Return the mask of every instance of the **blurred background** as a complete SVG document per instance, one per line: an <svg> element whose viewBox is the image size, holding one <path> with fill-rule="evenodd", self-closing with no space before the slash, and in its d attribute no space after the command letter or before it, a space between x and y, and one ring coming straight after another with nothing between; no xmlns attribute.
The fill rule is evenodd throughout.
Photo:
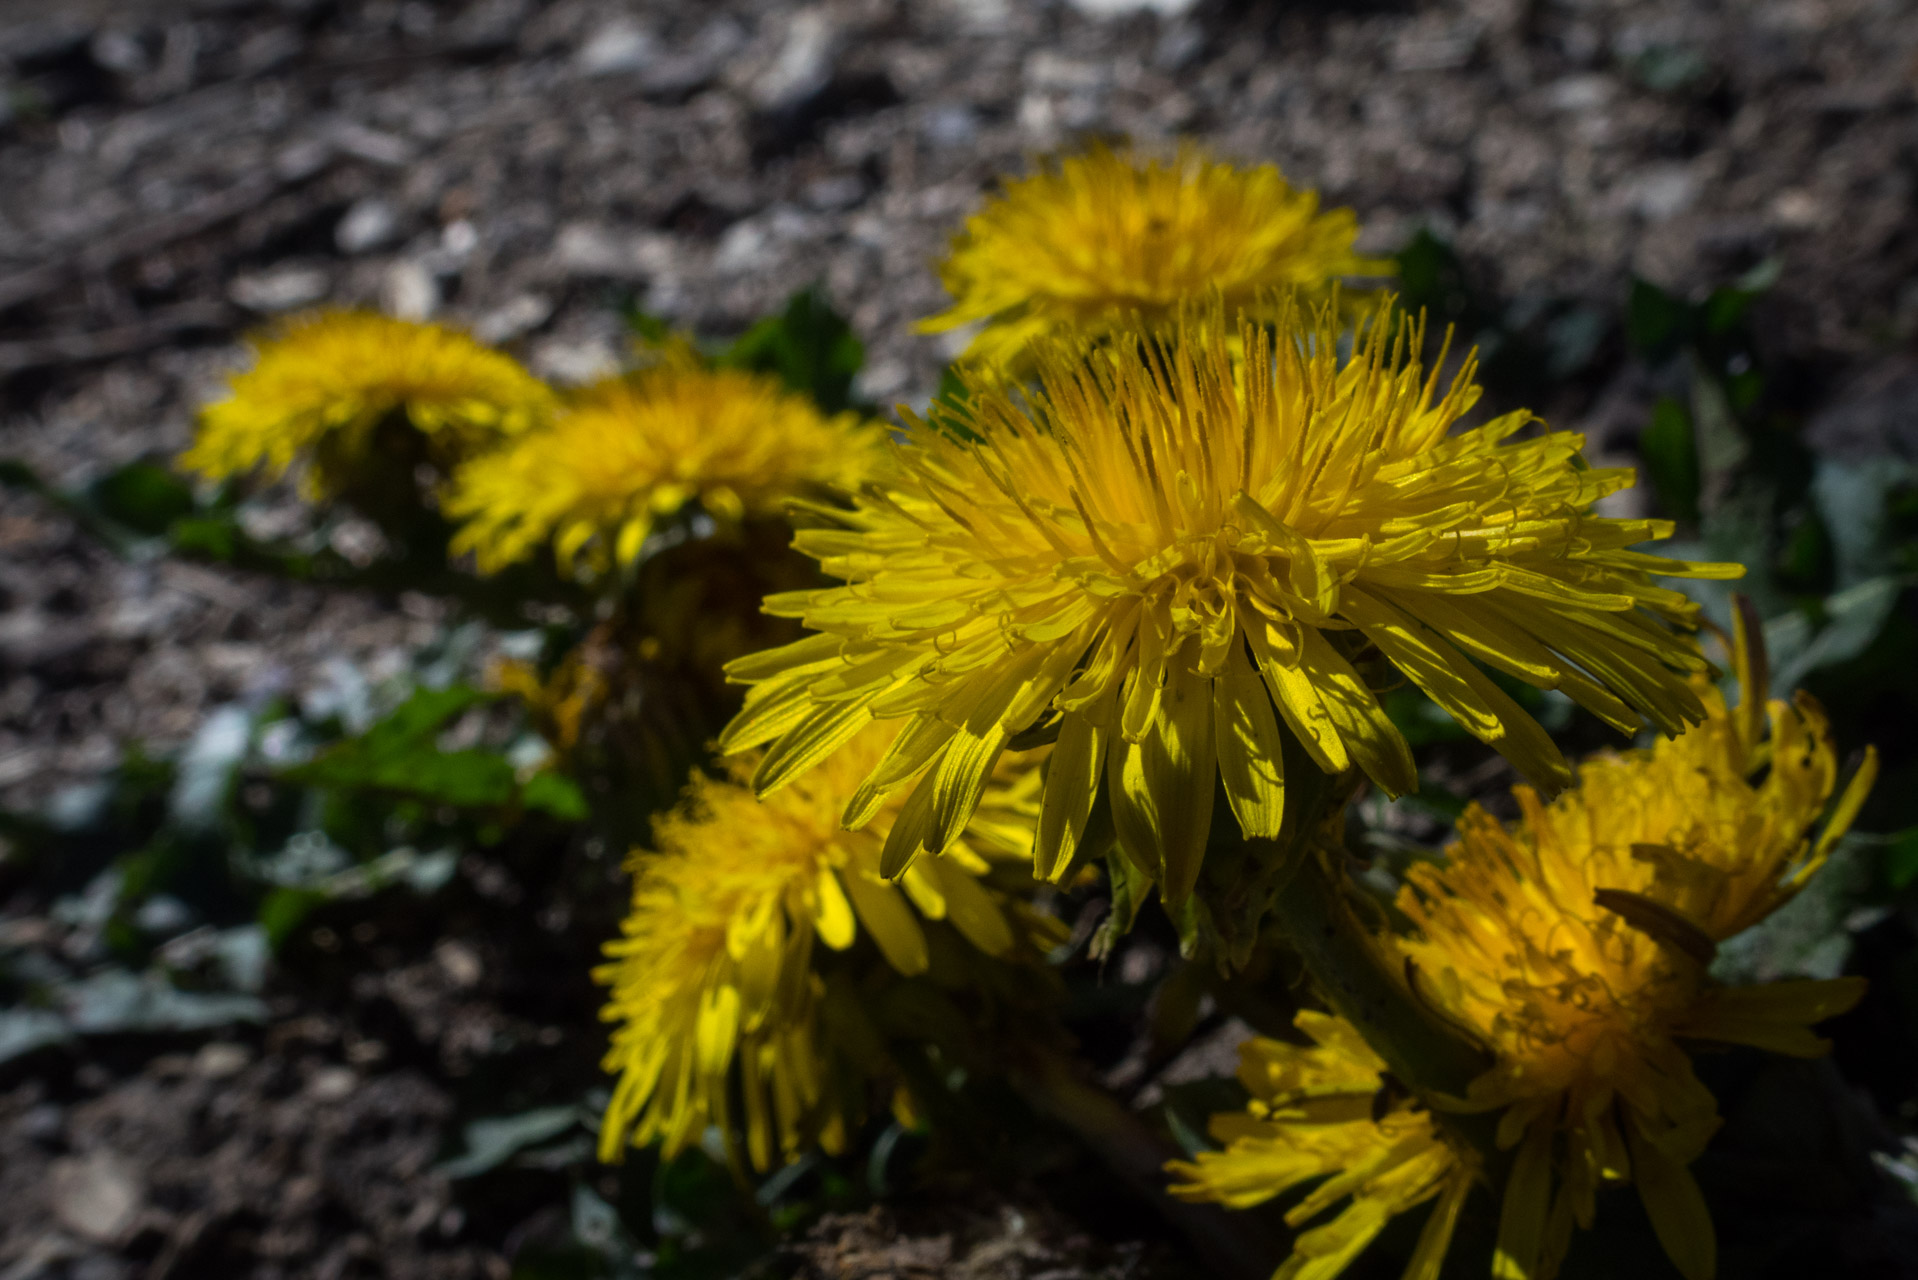
<svg viewBox="0 0 1918 1280"><path fill-rule="evenodd" d="M5 0L0 2L0 1276L1183 1275L1166 1231L1091 1176L1062 1145L1010 1153L1009 1175L988 1185L915 1181L907 1194L889 1147L741 1196L709 1160L615 1175L593 1164L581 1105L604 1045L587 977L620 892L616 851L577 842L561 860L539 816L506 832L429 806L320 810L266 778L303 743L383 724L408 690L465 678L512 644L415 593L342 588L249 564L205 528L182 540L192 510L164 463L188 441L195 408L242 362L236 339L284 313L347 303L449 321L507 347L547 378L580 383L622 357L634 308L705 335L734 336L811 285L864 349L851 394L861 402L924 405L966 335L915 336L944 300L932 264L997 176L1088 139L1196 140L1351 206L1365 227L1361 248L1398 257L1405 297L1479 346L1492 407L1525 406L1585 434L1594 461L1641 465L1641 487L1614 500L1677 520L1698 554L1745 561L1773 653L1776 690L1806 685L1830 706L1846 751L1876 741L1887 767L1848 860L1741 961L1753 975L1866 973L1873 996L1837 1026L1837 1060L1755 1083L1719 1188L1765 1228L1746 1251L1825 1260L1794 1274L1912 1275L1918 1181L1918 5L1907 0ZM1423 762L1439 785L1415 805L1374 816L1409 839L1436 840L1461 801L1510 782L1490 755L1426 724ZM1230 1071L1230 1036L1147 1071L1086 1035L1129 1089L1155 1106L1180 1082ZM288 485L229 513L247 546L311 535L310 516ZM1106 1013L1170 962L1147 936L1113 965ZM323 549L357 563L371 534L332 523ZM1740 1272L1740 1234L1724 1222L1729 1275Z"/></svg>

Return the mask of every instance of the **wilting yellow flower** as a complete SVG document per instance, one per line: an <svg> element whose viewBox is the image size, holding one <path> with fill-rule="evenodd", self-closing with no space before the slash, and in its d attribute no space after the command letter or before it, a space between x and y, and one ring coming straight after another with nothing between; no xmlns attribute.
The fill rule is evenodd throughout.
<svg viewBox="0 0 1918 1280"><path fill-rule="evenodd" d="M1695 606L1648 575L1736 576L1739 566L1690 565L1629 549L1670 532L1666 522L1595 517L1592 503L1632 482L1630 470L1585 468L1575 433L1518 434L1533 418L1522 411L1453 435L1451 428L1479 397L1469 359L1443 397L1414 356L1418 334L1383 317L1360 332L1349 360L1329 308L1312 325L1286 311L1279 338L1256 321L1229 328L1217 304L1190 312L1164 338L1100 349L1049 347L1040 364L1044 392L1027 399L987 378L972 381L968 400L907 424L892 478L868 487L834 528L801 531L795 543L848 585L770 596L765 607L823 633L730 665L729 675L755 686L721 743L729 751L772 742L753 780L766 795L812 767L873 718L910 718L845 815L858 827L880 800L920 779L886 847L888 873L953 840L1008 739L1033 726L1058 728L1035 855L1041 876L1068 867L1103 776L1121 846L1174 903L1192 890L1208 835L1217 775L1247 837L1275 837L1284 803L1281 718L1324 771L1358 767L1394 795L1417 785L1410 751L1359 671L1375 650L1533 779L1557 786L1569 769L1546 734L1474 662L1567 694L1623 730L1645 718L1671 733L1704 713L1682 673L1706 664L1668 625L1689 625Z"/></svg>
<svg viewBox="0 0 1918 1280"><path fill-rule="evenodd" d="M1464 817L1446 863L1415 866L1398 903L1417 931L1399 943L1426 998L1493 1049L1497 1066L1473 1084L1462 1106L1501 1111L1497 1142L1516 1151L1504 1201L1495 1276L1549 1277L1564 1254L1574 1225L1590 1227L1599 1180L1632 1178L1665 1250L1688 1280L1705 1280L1715 1270L1715 1233L1688 1167L1720 1123L1714 1098L1693 1073L1683 1039L1738 1043L1798 1056L1818 1056L1829 1047L1808 1028L1854 1004L1864 991L1862 978L1720 987L1707 972L1717 945L1786 903L1820 867L1855 815L1875 775L1875 757L1868 758L1817 835L1811 834L1834 791L1838 766L1823 716L1807 696L1727 711L1715 689L1703 689L1711 717L1692 731L1643 751L1597 757L1582 765L1579 786L1547 805L1528 789L1516 790L1523 817L1509 828L1474 806Z"/></svg>
<svg viewBox="0 0 1918 1280"><path fill-rule="evenodd" d="M1037 339L1067 331L1095 335L1170 320L1180 305L1219 291L1229 308L1249 308L1274 287L1322 293L1343 276L1391 274L1391 261L1363 258L1352 252L1359 224L1348 208L1321 212L1316 191L1294 189L1271 164L1244 169L1213 159L1199 148L1184 145L1171 160L1154 160L1099 147L1014 182L968 221L940 272L955 305L919 326L932 333L984 322L964 355L995 365L1023 364Z"/></svg>
<svg viewBox="0 0 1918 1280"><path fill-rule="evenodd" d="M277 476L300 460L308 464L307 484L316 497L332 495L345 484L373 446L376 427L398 412L427 440L426 457L403 462L430 460L447 467L472 452L529 429L553 411L553 392L514 360L455 330L358 311L329 311L298 318L253 339L254 367L231 378L228 396L202 410L196 441L180 460L184 466L218 480L263 467Z"/></svg>
<svg viewBox="0 0 1918 1280"><path fill-rule="evenodd" d="M859 484L880 456L881 433L849 413L827 417L805 396L789 391L771 375L673 362L587 387L551 426L468 463L458 476L446 509L466 523L454 539L454 551L474 551L482 571L491 572L526 557L551 538L559 564L569 570L584 551L595 570L634 560L655 522L696 501L711 515L730 520L779 514L787 500Z"/></svg>
<svg viewBox="0 0 1918 1280"><path fill-rule="evenodd" d="M1351 1202L1330 1222L1300 1234L1291 1258L1278 1269L1273 1280L1318 1280L1336 1275L1369 1244L1395 1215L1437 1198L1404 1276L1408 1280L1437 1280L1459 1213L1475 1179L1476 1156L1445 1137L1426 1110L1384 1080L1385 1065L1348 1022L1326 1014L1304 1010L1295 1023L1314 1043L1308 1047L1258 1037L1242 1045L1239 1079L1251 1096L1246 1112L1214 1115L1209 1130L1226 1148L1167 1166L1181 1180L1170 1189L1179 1198L1246 1209L1311 1180L1327 1178L1285 1216L1290 1226L1299 1227L1348 1196Z"/></svg>
<svg viewBox="0 0 1918 1280"><path fill-rule="evenodd" d="M1009 767L986 789L974 821L941 859L925 860L896 885L877 875L881 834L897 807L879 815L875 831L845 832L837 820L846 796L888 744L883 728L853 743L840 758L808 780L760 803L745 784L748 764L721 780L696 774L680 809L655 821L655 852L638 852L630 863L635 879L632 909L596 978L612 988L603 1017L618 1024L604 1066L620 1077L601 1127L600 1156L614 1160L625 1143L660 1144L670 1157L715 1124L728 1134L743 1126L752 1163L764 1170L777 1151L790 1161L814 1143L837 1152L865 1102L820 1012L828 990L812 964L814 941L845 951L862 927L893 970L909 976L927 971L930 945L921 919L946 920L980 953L1004 957L1043 923L981 881L991 859L1028 856L1038 780L1029 767ZM746 1114L736 1122L730 1105L737 1096Z"/></svg>

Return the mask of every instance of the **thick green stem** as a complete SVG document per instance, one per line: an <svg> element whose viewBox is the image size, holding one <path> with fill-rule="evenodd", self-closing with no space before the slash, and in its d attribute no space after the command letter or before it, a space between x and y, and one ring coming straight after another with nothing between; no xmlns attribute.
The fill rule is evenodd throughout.
<svg viewBox="0 0 1918 1280"><path fill-rule="evenodd" d="M1492 1064L1489 1055L1420 1000L1411 989L1403 969L1357 917L1346 898L1343 884L1323 851L1309 846L1292 852L1296 867L1274 898L1272 912L1333 1010L1353 1024L1398 1078L1415 1092L1463 1097L1472 1081Z"/></svg>

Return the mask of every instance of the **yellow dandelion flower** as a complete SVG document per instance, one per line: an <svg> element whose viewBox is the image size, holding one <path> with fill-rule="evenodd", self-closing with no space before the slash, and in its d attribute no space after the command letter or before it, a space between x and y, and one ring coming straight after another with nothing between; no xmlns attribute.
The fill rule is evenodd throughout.
<svg viewBox="0 0 1918 1280"><path fill-rule="evenodd" d="M1386 1082L1384 1064L1349 1023L1330 1015L1304 1010L1295 1023L1313 1042L1309 1047L1258 1037L1242 1046L1238 1077L1251 1097L1245 1112L1215 1115L1209 1131L1225 1148L1166 1166L1181 1180L1170 1188L1179 1198L1246 1209L1315 1179L1326 1179L1286 1214L1287 1223L1298 1228L1346 1198L1351 1202L1330 1222L1300 1234L1291 1257L1275 1273L1274 1280L1325 1280L1343 1270L1397 1215L1436 1198L1404 1277L1408 1280L1437 1280L1459 1213L1476 1177L1476 1156L1447 1138L1422 1106Z"/></svg>
<svg viewBox="0 0 1918 1280"><path fill-rule="evenodd" d="M307 485L315 497L337 494L375 446L376 428L398 412L428 443L425 459L446 467L470 453L528 429L553 411L553 392L514 360L455 330L358 311L329 311L298 318L254 338L254 367L231 377L228 396L203 408L194 445L181 457L182 465L216 480L262 468L281 475L296 462L308 463Z"/></svg>
<svg viewBox="0 0 1918 1280"><path fill-rule="evenodd" d="M672 515L696 500L714 517L731 520L780 514L787 500L860 483L880 456L881 433L849 412L829 417L772 376L674 361L588 387L549 427L466 464L457 478L446 509L465 523L452 544L456 552L473 551L483 572L492 572L531 554L550 539L561 567L569 570L582 555L597 570L633 561L657 519Z"/></svg>
<svg viewBox="0 0 1918 1280"><path fill-rule="evenodd" d="M1716 690L1703 688L1710 715L1701 726L1651 749L1595 758L1581 766L1580 785L1548 805L1527 788L1516 790L1523 817L1509 828L1477 808L1467 811L1446 864L1416 866L1398 902L1417 932L1399 943L1427 999L1493 1049L1497 1065L1472 1085L1464 1106L1502 1111L1497 1142L1516 1151L1501 1214L1497 1277L1550 1276L1565 1252L1574 1224L1590 1227L1600 1180L1632 1178L1668 1254L1688 1280L1705 1280L1716 1266L1712 1223L1688 1168L1719 1124L1715 1100L1693 1073L1683 1039L1738 1043L1798 1056L1817 1056L1828 1047L1809 1026L1848 1008L1863 994L1863 980L1793 981L1735 989L1715 985L1707 968L1717 945L1787 902L1821 866L1862 803L1876 770L1871 756L1813 837L1835 789L1838 768L1824 717L1807 696L1727 711Z"/></svg>
<svg viewBox="0 0 1918 1280"><path fill-rule="evenodd" d="M1217 290L1231 308L1249 308L1274 287L1321 293L1342 277L1390 275L1391 261L1364 258L1352 252L1359 225L1350 209L1320 211L1317 192L1292 188L1272 164L1240 169L1187 144L1170 160L1154 160L1100 146L1014 182L966 223L940 273L954 306L920 325L922 331L937 332L983 322L964 356L990 364L1023 366L1037 340L1069 330L1092 335L1170 320L1180 306Z"/></svg>
<svg viewBox="0 0 1918 1280"><path fill-rule="evenodd" d="M815 942L843 952L863 928L891 968L906 976L926 972L931 954L923 920L947 920L979 953L1005 957L1039 924L980 880L994 859L1026 857L1036 808L1036 778L1029 767L1008 768L985 791L977 816L944 858L928 860L897 885L878 876L879 847L890 812L880 815L872 832L846 832L837 821L846 796L888 744L883 728L851 744L839 761L761 804L744 784L750 766L736 763L730 778L694 777L681 808L655 821L655 851L634 856L633 907L596 978L612 989L602 1016L618 1025L603 1065L619 1079L601 1127L601 1158L616 1159L624 1145L660 1144L668 1157L698 1139L710 1124L734 1131L733 1101L741 1103L748 1153L755 1168L769 1168L776 1151L789 1161L815 1143L835 1152L863 1113L864 1089L847 1054L839 1053L821 1012L827 989L811 961Z"/></svg>
<svg viewBox="0 0 1918 1280"><path fill-rule="evenodd" d="M801 531L795 544L847 585L770 596L765 606L821 633L730 665L729 675L754 686L721 743L732 751L772 742L753 780L768 795L816 764L875 717L908 721L846 811L847 825L861 826L882 798L918 781L887 843L887 874L955 839L997 757L1016 733L1057 728L1035 856L1042 877L1069 868L1103 778L1121 846L1173 903L1190 894L1208 837L1216 775L1247 837L1276 837L1284 805L1281 721L1326 772L1358 767L1394 795L1417 785L1411 754L1360 671L1381 656L1532 778L1556 787L1570 771L1548 736L1477 664L1565 693L1623 730L1647 720L1671 733L1704 714L1683 674L1707 665L1670 627L1690 625L1695 607L1649 575L1736 576L1740 567L1685 564L1630 549L1671 532L1667 522L1596 517L1592 503L1632 482L1630 470L1584 467L1575 433L1518 434L1533 418L1521 411L1455 434L1452 428L1480 395L1469 359L1444 395L1416 359L1417 326L1363 325L1348 359L1330 307L1311 324L1286 311L1279 335L1252 319L1230 328L1216 300L1160 338L1102 349L1048 347L1041 359L1042 391L1026 397L987 377L970 382L968 400L907 424L891 477L868 487L832 528Z"/></svg>

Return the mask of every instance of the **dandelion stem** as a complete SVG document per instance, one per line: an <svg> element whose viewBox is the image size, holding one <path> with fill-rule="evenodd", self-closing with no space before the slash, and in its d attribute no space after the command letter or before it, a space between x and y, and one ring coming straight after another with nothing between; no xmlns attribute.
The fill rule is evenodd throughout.
<svg viewBox="0 0 1918 1280"><path fill-rule="evenodd" d="M1294 857L1295 870L1277 892L1273 907L1277 920L1333 1010L1353 1023L1401 1081L1420 1093L1463 1097L1472 1081L1492 1064L1488 1054L1419 999L1405 976L1361 922L1346 899L1340 875L1323 849L1311 848Z"/></svg>

